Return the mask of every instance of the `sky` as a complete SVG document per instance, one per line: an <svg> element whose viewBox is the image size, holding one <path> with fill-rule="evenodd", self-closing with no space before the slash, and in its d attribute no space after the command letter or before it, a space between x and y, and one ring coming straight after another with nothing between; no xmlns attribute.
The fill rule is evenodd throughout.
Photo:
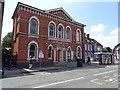
<svg viewBox="0 0 120 90"><path fill-rule="evenodd" d="M109 47L114 48L114 46L118 44L118 0L114 0L114 3L113 0L101 0L100 2L96 2L96 0L90 0L92 1L84 0L84 2L81 0L5 0L4 16L3 19L2 37L3 38L8 32L12 32L13 30L13 22L12 18L11 18L18 2L21 2L28 5L44 10L47 10L60 7L64 7L62 8L76 21L82 23L86 25L85 29L85 33L90 34L90 37L97 40L99 42L105 47Z"/></svg>

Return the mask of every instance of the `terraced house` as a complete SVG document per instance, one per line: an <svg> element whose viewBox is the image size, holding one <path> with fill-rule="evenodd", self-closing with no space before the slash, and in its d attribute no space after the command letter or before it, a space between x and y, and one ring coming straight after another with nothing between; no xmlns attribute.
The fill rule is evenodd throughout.
<svg viewBox="0 0 120 90"><path fill-rule="evenodd" d="M42 53L42 64L47 65L59 63L64 63L69 61L67 60L73 60L73 56L75 55L79 57L84 61L85 54L83 53L85 52L84 47L84 29L85 25L81 23L75 21L62 7L48 10L42 10L19 2L17 5L12 17L14 23L13 26L13 42L14 40L13 47L13 52L16 52L17 54L17 64L25 64L29 58L31 54L34 54L34 57L32 58L34 62L39 63L40 54Z"/></svg>
<svg viewBox="0 0 120 90"><path fill-rule="evenodd" d="M116 63L120 63L120 43L118 44L114 47L115 51L115 61Z"/></svg>

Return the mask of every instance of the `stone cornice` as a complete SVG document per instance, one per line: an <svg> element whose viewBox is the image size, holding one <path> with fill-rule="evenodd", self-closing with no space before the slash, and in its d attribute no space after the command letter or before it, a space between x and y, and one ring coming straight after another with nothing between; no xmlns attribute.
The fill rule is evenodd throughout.
<svg viewBox="0 0 120 90"><path fill-rule="evenodd" d="M45 11L46 10L43 10L30 6L19 2L17 5L12 17L13 20L14 18L19 11L20 10L21 10L35 14L43 16L57 20L65 22L68 22L69 24L73 24L78 26L85 27L86 25L80 23L75 21L71 21L63 18L59 16L55 15Z"/></svg>

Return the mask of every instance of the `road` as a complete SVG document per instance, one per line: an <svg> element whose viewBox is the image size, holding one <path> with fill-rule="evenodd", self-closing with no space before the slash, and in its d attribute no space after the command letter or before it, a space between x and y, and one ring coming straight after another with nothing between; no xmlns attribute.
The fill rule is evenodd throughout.
<svg viewBox="0 0 120 90"><path fill-rule="evenodd" d="M5 88L118 88L118 83L119 85L118 78L119 76L120 78L120 74L118 72L118 65L99 65L95 66L89 65L90 66L82 67L70 70L53 70L45 72L33 72L28 74L24 72L22 76L7 78L2 79L2 87Z"/></svg>

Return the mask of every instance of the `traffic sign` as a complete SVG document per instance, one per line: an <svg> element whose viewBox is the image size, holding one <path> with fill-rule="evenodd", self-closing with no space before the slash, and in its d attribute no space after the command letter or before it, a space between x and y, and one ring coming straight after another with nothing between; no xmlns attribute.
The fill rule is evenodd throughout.
<svg viewBox="0 0 120 90"><path fill-rule="evenodd" d="M44 58L44 55L42 50L40 50L39 54L39 58Z"/></svg>

